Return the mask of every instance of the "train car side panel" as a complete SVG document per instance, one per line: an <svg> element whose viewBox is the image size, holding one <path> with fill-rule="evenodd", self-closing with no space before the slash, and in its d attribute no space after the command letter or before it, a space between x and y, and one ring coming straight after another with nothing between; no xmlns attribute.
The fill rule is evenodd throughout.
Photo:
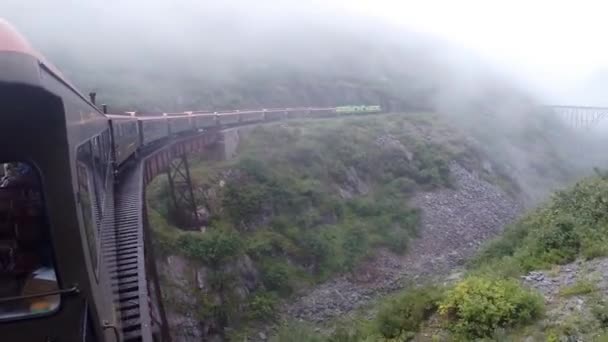
<svg viewBox="0 0 608 342"><path fill-rule="evenodd" d="M218 116L218 120L221 126L229 126L238 124L240 121L241 116L240 113L219 113Z"/></svg>
<svg viewBox="0 0 608 342"><path fill-rule="evenodd" d="M260 122L264 120L264 112L262 111L249 111L247 112L241 112L241 122L245 123L249 123Z"/></svg>
<svg viewBox="0 0 608 342"><path fill-rule="evenodd" d="M201 129L203 129L215 127L218 125L218 119L216 114L194 114L192 119L196 122L195 123L196 128Z"/></svg>
<svg viewBox="0 0 608 342"><path fill-rule="evenodd" d="M154 118L139 118L140 122L142 145L147 145L151 143L168 137L169 135L169 128L168 123L166 117L156 117Z"/></svg>
<svg viewBox="0 0 608 342"><path fill-rule="evenodd" d="M116 165L121 165L135 153L139 147L140 143L140 138L138 123L137 119L133 117L123 116L119 116L109 116L111 124L113 139L114 156Z"/></svg>
<svg viewBox="0 0 608 342"><path fill-rule="evenodd" d="M167 118L169 125L169 131L171 135L183 134L183 133L191 131L195 128L194 127L191 122L191 118L188 116L168 116Z"/></svg>

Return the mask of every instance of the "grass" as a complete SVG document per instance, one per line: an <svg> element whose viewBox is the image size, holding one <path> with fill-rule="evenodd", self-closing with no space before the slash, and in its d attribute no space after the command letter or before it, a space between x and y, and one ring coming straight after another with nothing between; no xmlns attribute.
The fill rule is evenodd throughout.
<svg viewBox="0 0 608 342"><path fill-rule="evenodd" d="M579 280L574 284L570 286L560 289L560 296L564 297L568 297L580 295L584 295L592 293L597 291L597 286L589 280Z"/></svg>
<svg viewBox="0 0 608 342"><path fill-rule="evenodd" d="M577 258L589 259L608 255L606 244L608 240L608 178L598 175L583 180L567 190L557 192L548 203L530 213L525 217L508 228L502 236L488 244L472 263L472 269L514 276L536 269L546 269L573 261Z"/></svg>

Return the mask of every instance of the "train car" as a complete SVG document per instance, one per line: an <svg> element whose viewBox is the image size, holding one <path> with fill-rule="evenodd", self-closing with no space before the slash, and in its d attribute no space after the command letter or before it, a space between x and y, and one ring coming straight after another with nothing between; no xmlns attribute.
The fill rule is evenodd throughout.
<svg viewBox="0 0 608 342"><path fill-rule="evenodd" d="M194 129L193 123L191 121L191 116L182 114L180 115L167 115L167 119L169 127L169 131L170 135L180 135L189 132L193 131Z"/></svg>
<svg viewBox="0 0 608 342"><path fill-rule="evenodd" d="M0 21L0 113L2 120L0 127L0 160L1 166L0 197L0 332L3 341L116 341L119 337L117 314L111 291L109 269L112 261L104 257L104 245L100 239L107 228L104 224L114 211L108 210L113 182L110 129L109 120L48 63L6 22Z"/></svg>
<svg viewBox="0 0 608 342"><path fill-rule="evenodd" d="M236 111L234 112L219 112L218 115L218 121L221 126L230 126L239 124L241 121L241 116L240 112Z"/></svg>
<svg viewBox="0 0 608 342"><path fill-rule="evenodd" d="M216 114L206 112L204 113L196 113L196 112L192 114L192 119L194 120L194 124L195 128L201 130L217 127L219 125L218 118Z"/></svg>
<svg viewBox="0 0 608 342"><path fill-rule="evenodd" d="M136 153L141 143L137 118L131 116L121 115L106 115L110 120L110 124L113 140L114 161L116 165L120 165Z"/></svg>
<svg viewBox="0 0 608 342"><path fill-rule="evenodd" d="M286 114L285 110L269 109L264 109L264 116L266 121L273 121L282 120L286 118Z"/></svg>
<svg viewBox="0 0 608 342"><path fill-rule="evenodd" d="M309 116L310 112L309 108L288 108L287 111L287 117L291 119L300 119L305 118Z"/></svg>
<svg viewBox="0 0 608 342"><path fill-rule="evenodd" d="M310 111L309 117L316 118L321 118L334 116L336 113L336 108L332 107L315 107L309 109Z"/></svg>
<svg viewBox="0 0 608 342"><path fill-rule="evenodd" d="M140 145L144 146L160 140L165 139L169 137L169 126L168 122L167 117L163 116L153 116L147 117L141 116L137 117L138 123L138 131L140 135Z"/></svg>
<svg viewBox="0 0 608 342"><path fill-rule="evenodd" d="M371 105L373 106L368 106L366 107L366 111L370 113L379 113L383 110L382 109L380 105Z"/></svg>
<svg viewBox="0 0 608 342"><path fill-rule="evenodd" d="M260 110L251 110L249 111L242 111L240 112L241 116L241 122L246 123L251 123L260 122L264 121L264 112Z"/></svg>
<svg viewBox="0 0 608 342"><path fill-rule="evenodd" d="M381 112L381 107L378 105L374 105L368 106L364 105L358 106L354 106L350 105L352 106L340 106L335 108L336 113L339 114L347 114L370 113L377 113Z"/></svg>

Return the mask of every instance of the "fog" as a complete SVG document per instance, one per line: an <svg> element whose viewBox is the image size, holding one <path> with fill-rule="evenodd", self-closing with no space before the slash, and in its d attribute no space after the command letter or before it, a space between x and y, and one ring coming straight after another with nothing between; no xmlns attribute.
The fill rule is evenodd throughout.
<svg viewBox="0 0 608 342"><path fill-rule="evenodd" d="M95 90L103 101L123 109L133 106L151 110L187 110L198 106L223 107L262 105L328 105L358 102L378 102L378 91L411 107L432 107L437 97L444 97L442 104L450 97L474 100L482 89L510 87L501 77L501 70L479 59L473 50L459 46L448 39L406 28L387 17L366 14L362 3L335 2L331 4L319 1L303 3L294 1L245 1L199 2L191 0L163 1L36 1L4 0L0 7L0 14L16 26L84 91ZM378 3L388 14L391 8ZM308 88L295 95L296 88Z"/></svg>
<svg viewBox="0 0 608 342"><path fill-rule="evenodd" d="M117 112L132 109L151 112L262 107L339 105L362 103L380 103L395 110L436 110L470 132L503 167L518 180L533 202L555 186L606 163L600 148L606 139L600 134L571 130L548 113L537 113L538 104L608 105L603 92L608 84L608 49L599 44L608 24L602 17L604 5L579 2L575 5L544 1L530 2L516 1L500 4L488 1L402 1L380 0L291 1L99 0L80 1L74 0L1 0L0 16L10 21L84 92L97 91L98 99ZM542 165L547 154L561 165Z"/></svg>

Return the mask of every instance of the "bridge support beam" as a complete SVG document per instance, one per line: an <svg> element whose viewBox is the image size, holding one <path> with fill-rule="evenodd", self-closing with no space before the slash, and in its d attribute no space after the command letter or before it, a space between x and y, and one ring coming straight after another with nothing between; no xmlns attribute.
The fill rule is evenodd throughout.
<svg viewBox="0 0 608 342"><path fill-rule="evenodd" d="M196 229L198 222L198 218L197 205L190 174L189 165L186 154L183 154L177 158L170 161L167 169L167 173L171 200L173 205L173 211L171 214L180 228L189 229Z"/></svg>

